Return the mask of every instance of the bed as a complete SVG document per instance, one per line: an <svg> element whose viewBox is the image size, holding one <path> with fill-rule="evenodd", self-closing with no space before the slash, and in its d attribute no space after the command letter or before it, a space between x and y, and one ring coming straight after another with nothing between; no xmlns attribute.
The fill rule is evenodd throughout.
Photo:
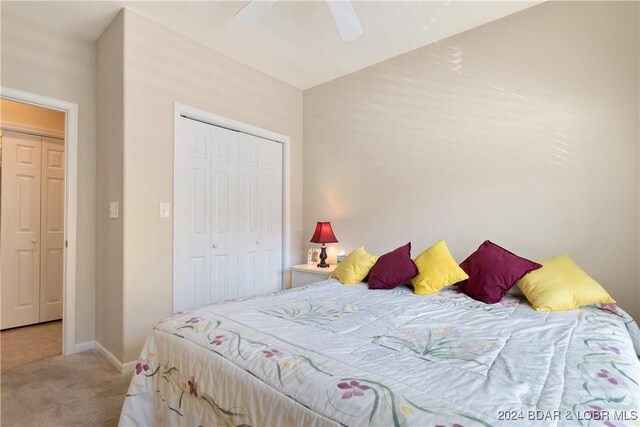
<svg viewBox="0 0 640 427"><path fill-rule="evenodd" d="M136 367L121 414L120 425L267 425L271 426L316 425L453 426L548 425L621 426L638 424L640 369L640 335L637 324L616 305L589 306L567 312L536 312L521 295L509 294L498 304L488 305L469 298L452 286L434 295L418 296L405 286L391 290L368 290L365 284L345 286L331 279L313 285L272 294L215 304L174 315L156 325L147 340Z"/></svg>

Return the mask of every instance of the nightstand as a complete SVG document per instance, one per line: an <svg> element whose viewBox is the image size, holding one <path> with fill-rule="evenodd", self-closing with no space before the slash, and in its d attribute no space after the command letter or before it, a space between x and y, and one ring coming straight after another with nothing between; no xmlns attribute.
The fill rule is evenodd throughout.
<svg viewBox="0 0 640 427"><path fill-rule="evenodd" d="M290 267L291 277L291 287L293 288L306 285L327 279L337 266L332 264L330 267L324 268L317 267L316 264L302 264Z"/></svg>

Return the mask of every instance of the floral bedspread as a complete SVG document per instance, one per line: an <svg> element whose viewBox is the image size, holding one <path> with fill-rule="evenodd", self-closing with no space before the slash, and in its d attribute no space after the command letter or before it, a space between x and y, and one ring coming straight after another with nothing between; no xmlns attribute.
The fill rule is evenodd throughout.
<svg viewBox="0 0 640 427"><path fill-rule="evenodd" d="M205 306L185 313L177 313L157 325L148 338L136 367L120 418L120 425L257 425L502 426L622 426L639 424L640 336L637 324L616 305L592 306L565 312L547 313L535 312L522 296L509 294L500 304L487 305L468 298L453 287L431 296L417 296L405 287L389 291L367 289L365 285L343 286L332 279L309 286L267 295Z"/></svg>

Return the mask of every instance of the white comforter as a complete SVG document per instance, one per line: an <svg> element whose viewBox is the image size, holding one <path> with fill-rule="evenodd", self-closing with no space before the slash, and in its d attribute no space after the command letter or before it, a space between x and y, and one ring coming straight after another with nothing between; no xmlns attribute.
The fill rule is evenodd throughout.
<svg viewBox="0 0 640 427"><path fill-rule="evenodd" d="M410 425L423 426L516 425L550 425L617 426L638 424L640 369L640 335L636 323L617 306L588 307L566 312L544 313L534 311L522 296L509 295L499 304L487 305L469 298L452 287L432 296L417 296L404 287L389 291L367 289L365 285L344 286L332 279L306 287L263 296L205 306L186 313L177 313L153 329L141 354L121 414L120 425Z"/></svg>

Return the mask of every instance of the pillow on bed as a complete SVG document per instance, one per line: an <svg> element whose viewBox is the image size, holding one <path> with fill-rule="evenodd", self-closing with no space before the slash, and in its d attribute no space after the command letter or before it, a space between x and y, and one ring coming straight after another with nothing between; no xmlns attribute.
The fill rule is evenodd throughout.
<svg viewBox="0 0 640 427"><path fill-rule="evenodd" d="M331 275L343 284L348 285L352 285L361 282L367 275L377 260L376 256L369 254L365 251L364 247L360 247L349 254L336 268Z"/></svg>
<svg viewBox="0 0 640 427"><path fill-rule="evenodd" d="M540 264L522 258L487 240L459 266L469 275L469 279L458 284L459 288L467 295L477 300L490 304L498 303L523 276L531 271L541 268Z"/></svg>
<svg viewBox="0 0 640 427"><path fill-rule="evenodd" d="M518 282L518 286L535 309L539 311L554 311L569 310L597 303L615 303L602 286L588 275L566 255L561 255L541 261L543 267L526 275Z"/></svg>
<svg viewBox="0 0 640 427"><path fill-rule="evenodd" d="M404 284L408 282L418 274L418 270L410 255L411 247L411 242L379 257L369 273L368 285L370 289L391 289Z"/></svg>
<svg viewBox="0 0 640 427"><path fill-rule="evenodd" d="M440 240L417 256L415 260L419 273L412 281L415 294L430 294L438 292L445 287L467 279L469 276L459 266L449 251L447 246L444 240Z"/></svg>

